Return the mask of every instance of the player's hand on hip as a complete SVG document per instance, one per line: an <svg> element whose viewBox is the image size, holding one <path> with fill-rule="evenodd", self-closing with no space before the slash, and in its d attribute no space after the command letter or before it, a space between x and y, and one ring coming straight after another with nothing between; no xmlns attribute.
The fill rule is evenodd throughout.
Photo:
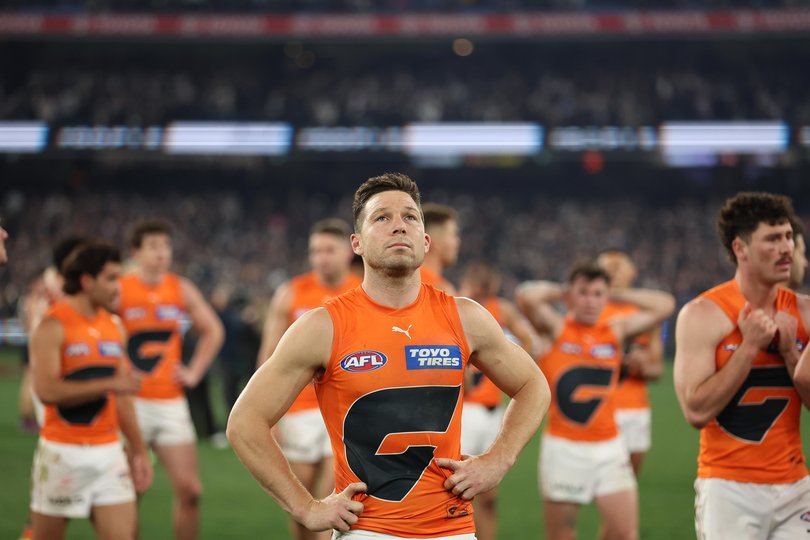
<svg viewBox="0 0 810 540"><path fill-rule="evenodd" d="M451 476L445 480L444 487L460 498L469 500L478 494L491 490L499 484L507 469L498 465L492 457L485 455L479 456L470 456L462 455L460 460L454 460L447 458L435 458L438 466L453 472Z"/></svg>
<svg viewBox="0 0 810 540"><path fill-rule="evenodd" d="M364 492L368 489L364 483L359 482L350 484L341 493L334 493L321 500L313 500L300 522L309 530L315 532L333 529L342 532L348 531L358 520L364 508L362 503L351 499L355 494Z"/></svg>
<svg viewBox="0 0 810 540"><path fill-rule="evenodd" d="M133 482L135 489L138 494L144 493L151 485L153 478L153 470L147 453L134 453L130 459L130 465Z"/></svg>
<svg viewBox="0 0 810 540"><path fill-rule="evenodd" d="M747 302L739 314L737 323L743 336L743 340L760 349L766 349L775 336L778 329L777 323L762 309L753 309Z"/></svg>
<svg viewBox="0 0 810 540"><path fill-rule="evenodd" d="M183 365L178 365L174 374L176 382L185 388L193 389L199 384L201 377L192 372L192 370Z"/></svg>

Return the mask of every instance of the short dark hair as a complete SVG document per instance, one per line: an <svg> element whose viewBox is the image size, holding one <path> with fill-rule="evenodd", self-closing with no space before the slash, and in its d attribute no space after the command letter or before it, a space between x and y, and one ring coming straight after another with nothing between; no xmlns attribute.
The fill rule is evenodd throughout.
<svg viewBox="0 0 810 540"><path fill-rule="evenodd" d="M121 263L120 251L114 246L105 242L94 241L85 243L74 249L64 262L62 274L64 278L63 291L70 296L81 292L81 276L87 274L93 277L98 276L108 262Z"/></svg>
<svg viewBox="0 0 810 540"><path fill-rule="evenodd" d="M576 263L569 272L568 280L569 284L573 284L578 278L583 278L589 283L596 280L601 279L605 281L609 286L611 282L610 275L600 266L594 261L587 260Z"/></svg>
<svg viewBox="0 0 810 540"><path fill-rule="evenodd" d="M369 178L359 187L355 193L353 203L353 218L355 231L359 230L363 211L368 200L376 194L387 191L401 191L411 196L421 213L421 196L417 185L411 178L404 174L400 173L392 173L388 172L376 177Z"/></svg>
<svg viewBox="0 0 810 540"><path fill-rule="evenodd" d="M310 230L310 235L317 234L328 234L342 238L347 239L351 233L351 229L347 222L339 218L327 218L318 221L313 224Z"/></svg>
<svg viewBox="0 0 810 540"><path fill-rule="evenodd" d="M720 211L717 225L720 239L732 263L738 264L732 246L734 239L739 237L748 243L752 234L761 223L776 225L788 222L795 227L797 219L790 199L783 195L761 192L741 192L725 201L724 205Z"/></svg>
<svg viewBox="0 0 810 540"><path fill-rule="evenodd" d="M171 238L173 231L172 227L167 221L160 219L147 219L139 222L134 225L130 233L129 240L129 246L134 249L140 248L145 236L155 234L165 235Z"/></svg>
<svg viewBox="0 0 810 540"><path fill-rule="evenodd" d="M62 273L62 267L65 261L72 252L79 246L87 242L90 239L76 235L72 235L62 239L53 247L52 256L53 265L60 274Z"/></svg>
<svg viewBox="0 0 810 540"><path fill-rule="evenodd" d="M432 203L425 203L422 208L424 216L425 228L427 229L436 226L441 226L450 221L457 221L458 217L456 210L451 207L442 204Z"/></svg>

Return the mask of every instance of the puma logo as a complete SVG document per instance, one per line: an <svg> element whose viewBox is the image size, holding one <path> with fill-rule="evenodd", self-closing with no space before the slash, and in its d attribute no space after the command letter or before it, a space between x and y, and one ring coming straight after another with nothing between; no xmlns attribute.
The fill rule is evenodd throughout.
<svg viewBox="0 0 810 540"><path fill-rule="evenodd" d="M407 329L405 330L402 329L397 326L392 326L392 332L397 332L405 334L409 339L412 339L410 334L409 332L412 326L412 325L413 324L409 325Z"/></svg>

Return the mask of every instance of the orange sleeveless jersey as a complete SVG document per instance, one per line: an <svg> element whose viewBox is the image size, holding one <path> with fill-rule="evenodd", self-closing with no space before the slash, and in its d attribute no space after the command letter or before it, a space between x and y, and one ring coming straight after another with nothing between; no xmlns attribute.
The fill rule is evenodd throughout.
<svg viewBox="0 0 810 540"><path fill-rule="evenodd" d="M486 407L495 407L501 404L502 400L501 392L495 384L476 368L472 367L472 372L473 384L465 389L465 402L476 403ZM482 302L482 306L486 308L493 316L503 329L504 325L503 318L498 298L492 297Z"/></svg>
<svg viewBox="0 0 810 540"><path fill-rule="evenodd" d="M698 478L719 478L738 482L772 484L792 483L808 475L804 460L799 424L802 403L774 343L767 349L759 352L744 383L723 411L701 430L698 464ZM735 280L731 280L700 295L719 306L730 320L736 324L739 312L746 303ZM797 348L802 349L809 339L798 310L795 293L782 287L778 291L775 310L786 310L798 320ZM718 371L724 366L743 339L737 326L717 345L715 356Z"/></svg>
<svg viewBox="0 0 810 540"><path fill-rule="evenodd" d="M153 285L143 283L136 273L131 273L121 278L121 299L119 312L128 334L128 351L129 357L134 366L145 373L141 388L136 396L147 399L175 399L184 396L183 388L175 379L175 372L182 360L182 338L180 325L185 309L179 277L172 273L167 273L159 284Z"/></svg>
<svg viewBox="0 0 810 540"><path fill-rule="evenodd" d="M433 287L423 284L417 299L412 305L397 310L376 304L359 287L324 304L332 319L335 332L330 360L324 374L314 383L334 451L336 491L340 492L351 482L364 481L369 492L354 497L364 503L364 510L354 528L397 536L427 538L469 533L475 530L471 503L455 496L442 485L452 472L439 468L434 461L438 456L459 460L463 375L469 356L469 350L454 299Z"/></svg>
<svg viewBox="0 0 810 540"><path fill-rule="evenodd" d="M307 312L317 307L321 307L325 301L350 290L360 285L362 280L353 274L348 274L340 286L332 288L322 285L313 271L294 278L289 282L292 292L292 299L288 319L288 326ZM318 403L313 384L309 383L302 391L288 410L289 413L317 409Z"/></svg>
<svg viewBox="0 0 810 540"><path fill-rule="evenodd" d="M615 393L621 356L619 342L607 322L590 326L578 323L571 316L567 316L561 333L554 343L550 352L541 358L539 364L549 383L552 393L552 399L546 433L573 441L594 442L609 440L618 436L618 431L614 416L615 412Z"/></svg>
<svg viewBox="0 0 810 540"><path fill-rule="evenodd" d="M616 392L616 408L622 410L629 410L648 409L650 405L645 378L621 371ZM629 304L607 303L600 317L600 321L608 321L617 316L626 315L638 311L637 307ZM634 338L630 344L648 348L652 338L652 333L644 333Z"/></svg>
<svg viewBox="0 0 810 540"><path fill-rule="evenodd" d="M65 301L59 301L47 312L46 317L53 317L60 322L64 330L64 338L60 352L61 374L64 379L80 381L112 376L123 358L124 339L111 314L100 308L93 319L88 319ZM109 392L99 398L74 406L46 405L41 435L46 440L59 443L97 445L118 441L118 421L115 404L115 393Z"/></svg>

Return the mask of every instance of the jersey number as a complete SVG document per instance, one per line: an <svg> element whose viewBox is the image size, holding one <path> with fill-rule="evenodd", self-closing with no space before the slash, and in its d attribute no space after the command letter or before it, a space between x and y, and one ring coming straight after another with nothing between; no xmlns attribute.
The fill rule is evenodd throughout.
<svg viewBox="0 0 810 540"><path fill-rule="evenodd" d="M346 415L344 425L344 441L348 465L357 477L368 486L368 494L382 500L397 502L402 501L417 483L433 458L436 446L427 444L410 445L401 453L382 454L378 452L388 435L415 433L446 433L456 409L460 393L460 387L427 386L422 387L391 388L369 393L357 400L350 408Z"/></svg>
<svg viewBox="0 0 810 540"><path fill-rule="evenodd" d="M158 343L164 345L172 335L173 331L148 331L135 334L129 337L127 348L129 357L132 362L139 370L150 373L162 358L162 352L148 356L142 355L140 350L148 343Z"/></svg>
<svg viewBox="0 0 810 540"><path fill-rule="evenodd" d="M88 425L92 423L108 401L106 395L97 399L74 406L57 406L57 410L60 416L67 422L71 424ZM114 376L115 368L111 366L92 366L77 370L65 376L65 380L82 381Z"/></svg>
<svg viewBox="0 0 810 540"><path fill-rule="evenodd" d="M578 367L567 371L557 380L556 389L558 407L565 417L575 423L583 425L587 424L603 401L604 397L593 397L587 400L576 400L575 395L582 386L608 388L611 384L614 372L613 368Z"/></svg>
<svg viewBox="0 0 810 540"><path fill-rule="evenodd" d="M740 403L750 388L793 388L793 383L785 366L752 368L742 385L730 402L716 418L719 426L726 432L735 437L749 442L760 443L790 402L790 397L770 397L757 404L742 404Z"/></svg>

